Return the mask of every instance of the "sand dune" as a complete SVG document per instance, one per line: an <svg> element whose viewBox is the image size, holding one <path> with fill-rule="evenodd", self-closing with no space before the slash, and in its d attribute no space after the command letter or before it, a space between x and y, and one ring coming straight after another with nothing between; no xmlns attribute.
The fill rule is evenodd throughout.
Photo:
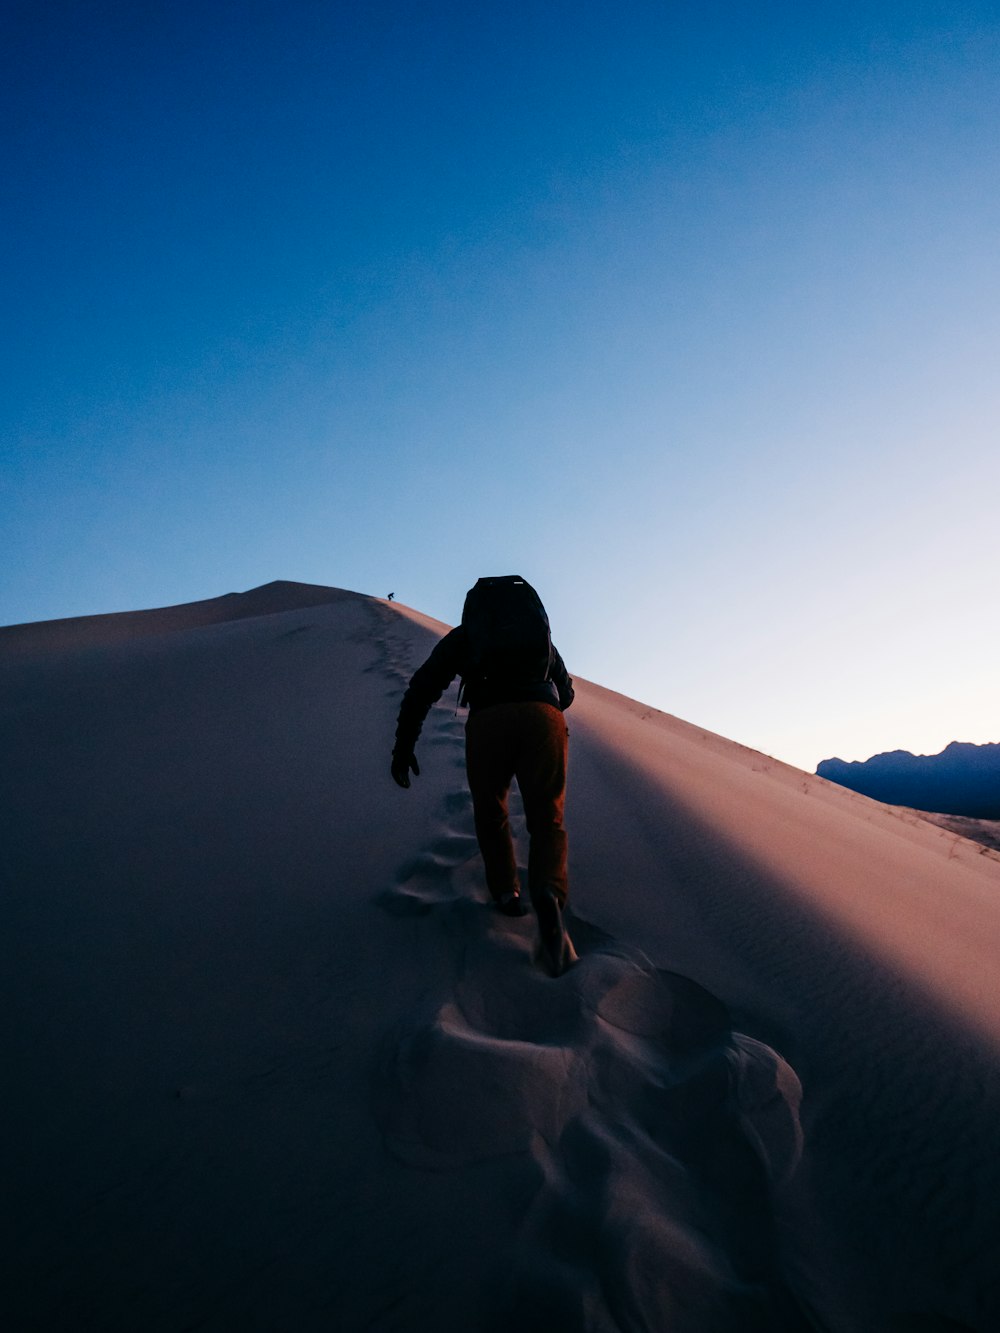
<svg viewBox="0 0 1000 1333"><path fill-rule="evenodd" d="M231 593L211 599L161 608L129 612L112 613L0 627L0 653L7 657L18 653L61 652L74 647L88 647L132 640L144 637L335 602L347 595L340 590L319 586L279 580L243 593Z"/></svg>
<svg viewBox="0 0 1000 1333"><path fill-rule="evenodd" d="M960 836L980 844L991 852L1000 853L1000 820L977 819L972 817L913 811L916 814L936 825Z"/></svg>
<svg viewBox="0 0 1000 1333"><path fill-rule="evenodd" d="M997 955L1000 861L961 838L583 682L571 714L571 874L579 966L553 982L531 964L532 922L500 919L487 908L462 772L462 720L449 696L433 710L419 748L423 776L405 793L388 781L388 753L401 689L444 626L404 607L330 589L276 583L247 594L179 608L0 630L4 930L3 1061L14 1096L8 1136L7 1324L14 1329L485 1330L996 1330L1000 1305L993 1250L1000 1228Z"/></svg>

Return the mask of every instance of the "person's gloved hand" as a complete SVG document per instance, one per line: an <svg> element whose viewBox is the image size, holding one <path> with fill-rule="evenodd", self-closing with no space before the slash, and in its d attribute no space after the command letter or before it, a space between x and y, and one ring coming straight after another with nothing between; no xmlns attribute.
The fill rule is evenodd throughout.
<svg viewBox="0 0 1000 1333"><path fill-rule="evenodd" d="M412 750L393 750L391 769L391 776L400 787L409 788L411 784L409 774L411 769L415 776L419 776L419 767L415 755Z"/></svg>

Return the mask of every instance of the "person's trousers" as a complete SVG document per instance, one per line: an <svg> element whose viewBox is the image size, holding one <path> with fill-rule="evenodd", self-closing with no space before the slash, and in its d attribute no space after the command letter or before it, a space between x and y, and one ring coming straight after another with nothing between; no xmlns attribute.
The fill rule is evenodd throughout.
<svg viewBox="0 0 1000 1333"><path fill-rule="evenodd" d="M508 796L513 779L517 781L525 813L529 839L528 889L535 904L543 890L550 889L563 906L568 894L567 837L563 827L568 743L566 724L561 711L553 705L537 702L511 702L496 704L470 714L466 729L466 763L474 810L476 832L485 865L487 886L494 901L519 887L508 813Z"/></svg>

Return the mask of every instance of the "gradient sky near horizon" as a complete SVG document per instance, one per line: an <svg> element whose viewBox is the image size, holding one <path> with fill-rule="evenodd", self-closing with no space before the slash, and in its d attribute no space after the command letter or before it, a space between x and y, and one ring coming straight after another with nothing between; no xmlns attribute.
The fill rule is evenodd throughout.
<svg viewBox="0 0 1000 1333"><path fill-rule="evenodd" d="M932 753L951 740L1000 741L997 498L1000 493L1000 10L981 3L601 3L536 0L486 8L434 0L346 5L313 1L21 3L5 5L2 24L0 624L177 603L287 578L386 594L453 624L466 589L480 573L521 572L540 588L570 670L810 770L824 757L860 758L894 747Z"/></svg>

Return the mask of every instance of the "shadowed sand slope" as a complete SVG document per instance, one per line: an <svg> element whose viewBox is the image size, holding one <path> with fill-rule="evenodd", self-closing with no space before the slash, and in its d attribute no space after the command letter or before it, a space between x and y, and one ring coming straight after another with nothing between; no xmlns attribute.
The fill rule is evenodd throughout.
<svg viewBox="0 0 1000 1333"><path fill-rule="evenodd" d="M990 1240L1000 1234L995 1134L998 1113L996 956L1000 863L963 840L585 683L571 714L571 885L580 965L555 982L532 966L533 922L501 919L487 908L463 775L462 721L450 696L433 709L419 747L423 776L405 793L388 780L388 755L401 689L444 627L404 607L335 590L271 583L227 614L230 599L134 615L148 627L123 632L117 616L0 632L3 944L1 1025L9 1097L7 1324L22 1329L413 1330L839 1330L996 1329L1000 1311Z"/></svg>
<svg viewBox="0 0 1000 1333"><path fill-rule="evenodd" d="M0 654L60 652L73 647L87 647L114 643L241 619L331 603L352 595L336 589L287 581L275 581L243 593L232 593L211 599L168 607L131 612L113 613L0 627Z"/></svg>

